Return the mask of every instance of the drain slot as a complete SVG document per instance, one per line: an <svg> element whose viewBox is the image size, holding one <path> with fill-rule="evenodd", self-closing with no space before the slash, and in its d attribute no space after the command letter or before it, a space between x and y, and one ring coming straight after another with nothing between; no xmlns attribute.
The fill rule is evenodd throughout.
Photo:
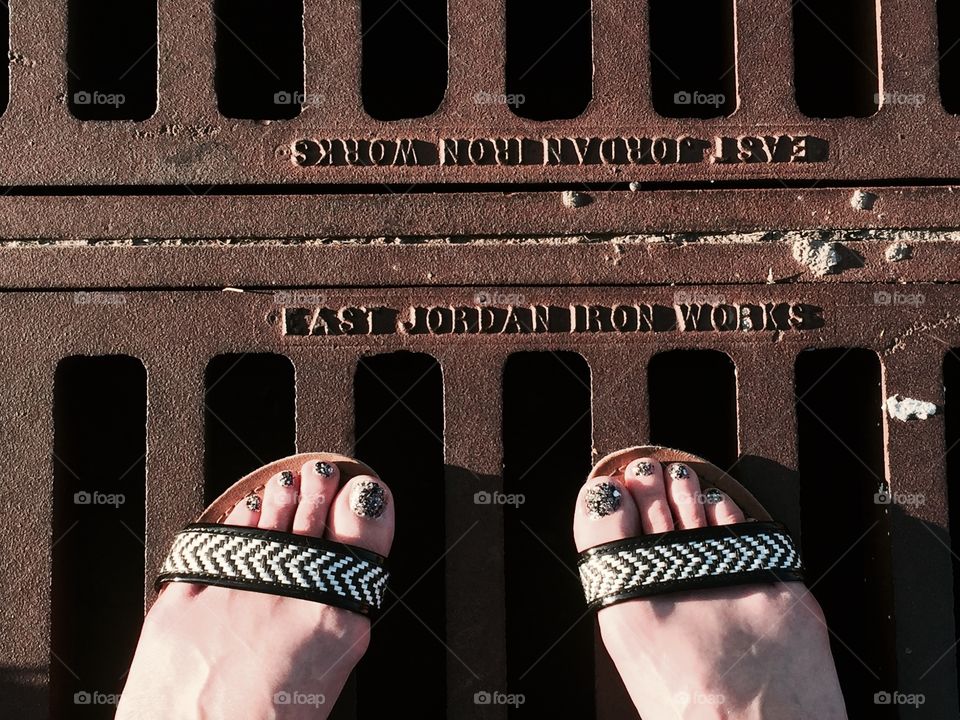
<svg viewBox="0 0 960 720"><path fill-rule="evenodd" d="M877 0L850 0L846 2L831 0L804 0L793 5L795 71L796 98L800 111L811 118L867 117L878 111L880 90L878 47Z"/></svg>
<svg viewBox="0 0 960 720"><path fill-rule="evenodd" d="M944 363L945 411L945 442L947 450L946 459L948 497L950 522L949 527L952 552L955 631L960 639L960 580L960 505L960 493L957 489L960 482L960 347L947 353ZM960 675L957 683L960 685Z"/></svg>
<svg viewBox="0 0 960 720"><path fill-rule="evenodd" d="M215 86L219 110L226 117L242 119L267 120L291 119L299 114L303 104L323 101L318 97L304 93L303 0L277 0L267 3L250 0L217 0L214 6L216 31L215 54Z"/></svg>
<svg viewBox="0 0 960 720"><path fill-rule="evenodd" d="M683 449L702 456L725 470L731 468L738 456L735 364L726 353L710 350L672 350L654 355L649 365L648 374L650 401L651 440L654 444Z"/></svg>
<svg viewBox="0 0 960 720"><path fill-rule="evenodd" d="M417 716L426 720L447 718L446 685L447 672L445 578L446 553L443 436L443 392L441 368L433 357L420 353L401 352L364 358L358 365L354 383L356 456L371 466L388 483L395 498L397 529L390 557L391 583L385 598L384 612L375 629L376 638L356 669L358 717L367 720L395 715L397 698L409 697L412 688L425 688L417 696ZM408 656L415 647L416 662L398 663L396 658Z"/></svg>
<svg viewBox="0 0 960 720"><path fill-rule="evenodd" d="M156 0L71 0L68 4L67 74L67 105L72 115L81 120L147 120L157 109L158 34Z"/></svg>
<svg viewBox="0 0 960 720"><path fill-rule="evenodd" d="M875 496L886 483L884 478L880 360L875 352L863 349L806 350L796 358L796 375L799 467L801 477L802 547L808 582L823 608L830 627L834 630L832 648L850 717L895 718L890 706L874 705L874 694L895 686L889 542L888 505L877 504Z"/></svg>
<svg viewBox="0 0 960 720"><path fill-rule="evenodd" d="M412 4L390 0L361 0L362 57L361 76L361 90L364 109L373 118L386 121L429 116L438 109L443 99L447 84L448 42L446 0L425 0Z"/></svg>
<svg viewBox="0 0 960 720"><path fill-rule="evenodd" d="M509 717L550 716L587 718L594 716L594 635L592 614L584 615L583 598L575 573L576 553L572 533L572 513L579 490L590 468L591 430L590 395L590 371L584 359L575 353L528 352L511 355L505 366L503 384L504 500L517 499L513 504L503 504L505 542L507 671L509 693L523 693L524 704L507 709Z"/></svg>
<svg viewBox="0 0 960 720"><path fill-rule="evenodd" d="M541 0L506 0L506 51L505 74L506 99L516 115L535 120L551 120L577 117L585 110L592 97L592 29L590 0L570 0L564 3L552 3ZM482 89L495 94L497 89Z"/></svg>
<svg viewBox="0 0 960 720"><path fill-rule="evenodd" d="M144 566L146 416L146 371L139 359L123 356L70 357L61 361L56 371L54 394L54 470L52 556L51 716L77 717L78 705L85 705L83 718L112 718L115 704L106 699L121 692L143 618Z"/></svg>
<svg viewBox="0 0 960 720"><path fill-rule="evenodd" d="M677 118L705 118L730 116L737 107L737 75L736 71L734 7L732 0L650 0L650 44L651 90L654 108L660 115Z"/></svg>
<svg viewBox="0 0 960 720"><path fill-rule="evenodd" d="M274 354L224 354L213 358L207 365L205 376L205 503L209 503L244 475L267 463L296 452L296 438L294 368L287 357Z"/></svg>

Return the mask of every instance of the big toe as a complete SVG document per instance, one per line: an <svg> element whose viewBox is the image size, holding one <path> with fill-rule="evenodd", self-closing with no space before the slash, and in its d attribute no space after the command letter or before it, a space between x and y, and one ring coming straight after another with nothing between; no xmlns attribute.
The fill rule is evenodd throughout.
<svg viewBox="0 0 960 720"><path fill-rule="evenodd" d="M326 537L331 540L357 546L384 556L388 554L393 540L395 523L395 511L393 497L387 485L380 479L370 475L359 475L350 479L340 490L332 503L327 521Z"/></svg>
<svg viewBox="0 0 960 720"><path fill-rule="evenodd" d="M589 481L582 487L578 496L574 518L574 534L578 552L601 544L641 534L642 527L639 513L635 502L620 479L612 477L597 477Z"/></svg>

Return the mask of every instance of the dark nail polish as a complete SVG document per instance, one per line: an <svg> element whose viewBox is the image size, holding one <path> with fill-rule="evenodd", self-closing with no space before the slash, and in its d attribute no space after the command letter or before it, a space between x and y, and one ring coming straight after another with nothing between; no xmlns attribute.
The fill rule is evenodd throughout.
<svg viewBox="0 0 960 720"><path fill-rule="evenodd" d="M384 512L387 506L387 497L383 486L373 481L361 481L354 484L350 494L349 501L350 507L357 516L368 518L379 518Z"/></svg>
<svg viewBox="0 0 960 720"><path fill-rule="evenodd" d="M619 488L610 483L602 482L588 489L585 495L585 503L589 517L598 518L606 516L618 510L622 502L622 494Z"/></svg>
<svg viewBox="0 0 960 720"><path fill-rule="evenodd" d="M314 467L315 472L319 475L323 477L329 477L333 475L334 469L332 465L326 462L318 461Z"/></svg>
<svg viewBox="0 0 960 720"><path fill-rule="evenodd" d="M285 487L289 487L293 485L295 479L293 473L289 471L284 471L280 473L278 478L278 482L281 486Z"/></svg>

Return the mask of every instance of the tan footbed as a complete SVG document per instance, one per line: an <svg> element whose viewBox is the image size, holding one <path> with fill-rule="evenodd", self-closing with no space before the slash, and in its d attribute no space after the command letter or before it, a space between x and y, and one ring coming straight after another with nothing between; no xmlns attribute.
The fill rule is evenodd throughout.
<svg viewBox="0 0 960 720"><path fill-rule="evenodd" d="M379 479L378 475L368 466L348 456L334 453L315 452L295 454L272 462L248 474L232 485L206 508L196 522L215 523L222 523L236 505L252 493L260 494L271 477L284 470L298 472L305 463L323 461L338 466L341 485L352 477L359 475L370 475Z"/></svg>
<svg viewBox="0 0 960 720"><path fill-rule="evenodd" d="M604 476L622 476L627 465L634 460L646 457L664 464L679 462L686 464L696 472L703 490L713 487L723 490L744 512L746 517L762 521L773 520L769 514L759 502L748 490L718 467L700 457L687 452L658 446L635 446L608 454L596 463L591 471L588 479Z"/></svg>

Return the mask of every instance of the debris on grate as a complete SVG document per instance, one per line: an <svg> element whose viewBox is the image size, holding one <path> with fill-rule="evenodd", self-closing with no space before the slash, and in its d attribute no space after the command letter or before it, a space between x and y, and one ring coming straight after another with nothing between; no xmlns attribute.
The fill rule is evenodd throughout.
<svg viewBox="0 0 960 720"><path fill-rule="evenodd" d="M897 242L888 246L885 250L884 258L889 262L897 262L912 258L912 247L902 242Z"/></svg>
<svg viewBox="0 0 960 720"><path fill-rule="evenodd" d="M840 244L806 237L801 237L793 242L792 249L793 255L796 261L809 268L814 275L821 276L834 272L841 262Z"/></svg>
<svg viewBox="0 0 960 720"><path fill-rule="evenodd" d="M938 409L936 404L911 398L902 397L904 396L897 394L888 398L886 402L886 408L891 418L897 419L905 422L914 419L925 420L936 414Z"/></svg>
<svg viewBox="0 0 960 720"><path fill-rule="evenodd" d="M572 208L579 208L585 206L593 200L589 195L580 192L567 190L562 192L562 202L565 207Z"/></svg>
<svg viewBox="0 0 960 720"><path fill-rule="evenodd" d="M853 208L860 210L872 210L879 197L875 194L867 191L857 190L852 195L850 203Z"/></svg>

